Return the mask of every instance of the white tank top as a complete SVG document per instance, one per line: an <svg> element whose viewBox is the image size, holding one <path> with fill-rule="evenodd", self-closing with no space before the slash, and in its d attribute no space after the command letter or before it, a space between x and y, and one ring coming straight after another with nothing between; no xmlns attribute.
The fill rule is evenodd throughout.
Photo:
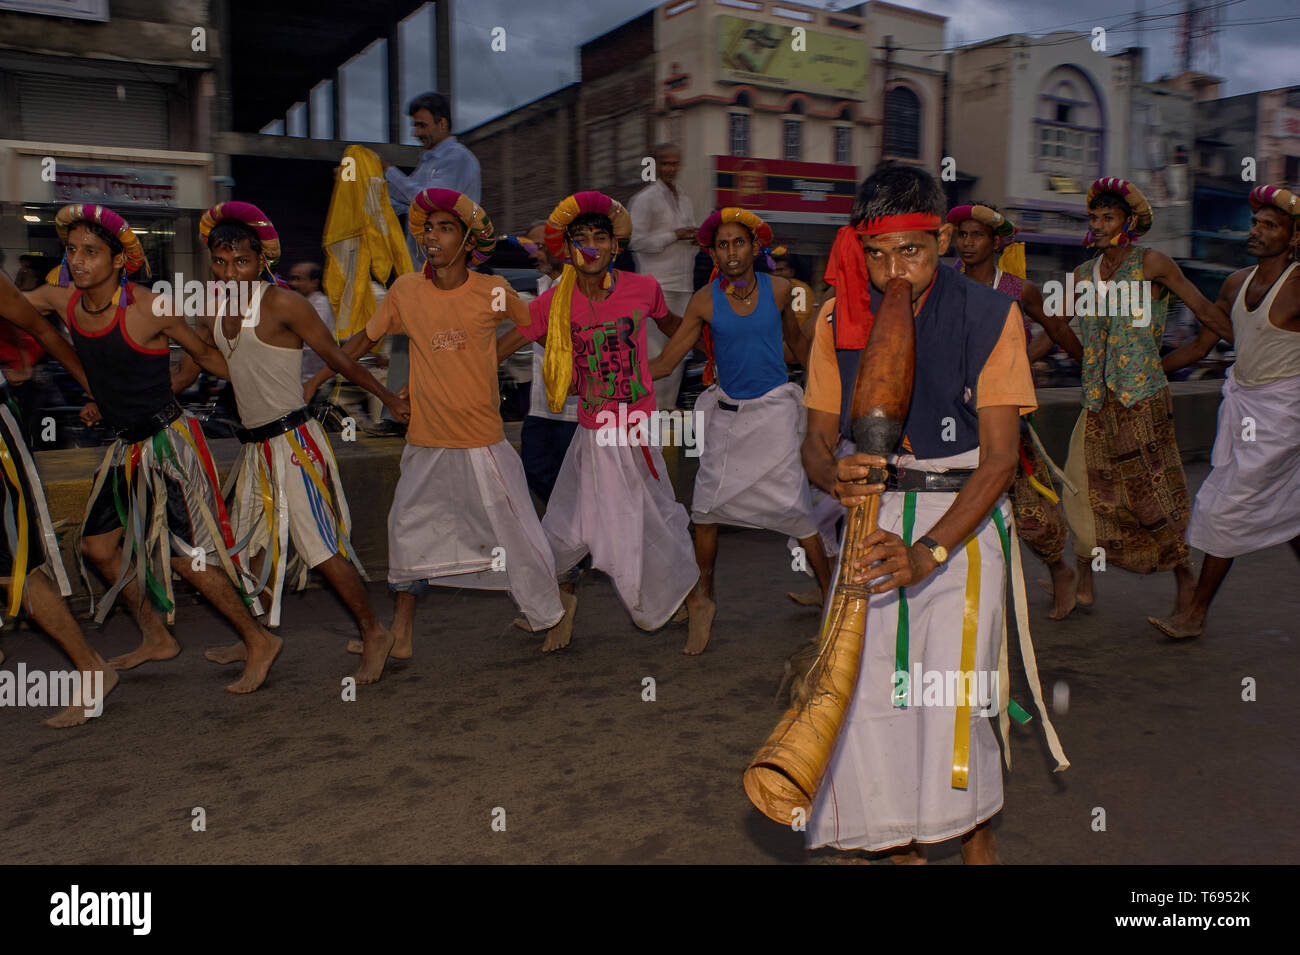
<svg viewBox="0 0 1300 955"><path fill-rule="evenodd" d="M265 344L256 334L262 295L269 286L262 282L254 293L249 311L235 337L227 340L222 326L225 308L220 309L213 330L215 343L227 360L240 418L245 428L256 428L289 414L305 405L301 377L302 347L287 348Z"/></svg>
<svg viewBox="0 0 1300 955"><path fill-rule="evenodd" d="M1299 263L1293 262L1280 276L1258 307L1252 310L1245 307L1246 294L1259 266L1254 267L1243 283L1233 304L1230 316L1234 334L1234 346L1237 356L1233 374L1240 385L1257 386L1300 375L1300 333L1279 328L1269 320L1270 309L1277 295Z"/></svg>

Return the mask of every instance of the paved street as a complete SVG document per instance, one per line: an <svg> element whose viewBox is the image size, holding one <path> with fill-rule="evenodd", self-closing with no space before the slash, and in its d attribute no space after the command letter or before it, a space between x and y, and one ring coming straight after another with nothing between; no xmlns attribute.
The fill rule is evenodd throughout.
<svg viewBox="0 0 1300 955"><path fill-rule="evenodd" d="M500 593L436 591L420 604L414 660L390 664L383 681L343 703L339 684L354 662L342 649L350 630L339 602L321 589L288 600L284 651L263 690L242 699L221 691L235 670L206 663L200 651L233 635L201 605L182 606L176 633L186 649L178 659L128 672L100 718L79 729L55 732L40 724L49 711L0 707L0 861L8 863L507 863L801 863L802 838L752 809L740 785L740 772L782 713L773 698L783 661L815 628L816 614L787 602L783 590L802 585L777 535L733 530L720 536L719 611L708 652L697 659L681 655L685 624L647 635L634 629L605 579L584 579L573 647L543 657L537 640L510 627L515 607ZM997 829L1003 861L1011 863L1296 863L1300 858L1293 794L1300 788L1300 698L1294 688L1300 665L1300 566L1285 547L1241 559L1229 577L1204 638L1174 645L1145 623L1146 614L1168 610L1173 583L1111 571L1099 576L1097 609L1055 625L1046 619L1048 597L1032 583L1042 572L1029 560L1031 616L1044 686L1068 685L1069 709L1054 718L1073 768L1055 776L1035 723L1014 729L1013 764ZM53 644L27 630L0 635L6 669L66 667ZM93 640L106 656L132 648L138 639L126 616L118 612ZM1012 651L1013 697L1028 707L1029 695ZM930 853L936 863L958 862L958 844L950 841ZM1257 680L1257 702L1241 701L1244 677ZM384 617L390 613L386 587L370 587ZM206 832L190 829L195 806L206 810ZM1094 807L1105 808L1106 832L1091 829ZM642 701L644 677L655 679L655 702ZM505 809L505 832L490 827L496 807ZM1195 488L1207 467L1193 464L1187 471Z"/></svg>

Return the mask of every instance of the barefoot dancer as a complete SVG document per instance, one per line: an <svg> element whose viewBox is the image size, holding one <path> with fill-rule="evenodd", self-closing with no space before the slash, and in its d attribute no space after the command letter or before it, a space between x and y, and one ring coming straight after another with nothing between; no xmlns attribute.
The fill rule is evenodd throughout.
<svg viewBox="0 0 1300 955"><path fill-rule="evenodd" d="M363 570L350 540L351 518L337 466L327 435L305 407L301 375L304 348L311 348L324 364L379 397L404 422L409 406L375 381L365 369L339 351L330 332L306 298L276 284L270 269L279 256L280 244L275 228L257 206L232 200L215 206L202 217L198 233L209 249L213 274L227 292L212 326L200 326L226 358L241 421L242 453L226 482L225 492L234 491L231 513L235 539L248 542L241 554L248 591L269 598L269 626L279 626L285 581L295 579L299 590L305 586L309 568L321 571L357 621L365 649L354 677L359 684L378 681L394 637L376 621L362 578ZM208 650L207 658L220 664L244 659L244 645ZM184 388L198 376L198 366L187 358L173 387Z"/></svg>
<svg viewBox="0 0 1300 955"><path fill-rule="evenodd" d="M1016 471L1019 416L1036 406L1019 305L940 263L953 229L943 222L945 199L938 183L924 170L896 165L878 170L860 185L849 226L839 230L826 273L837 294L818 317L809 365L808 432L802 451L809 477L849 508L882 491L879 524L854 560L871 589L860 674L832 760L806 824L808 846L877 851L895 848L901 861L922 861L922 845L962 835L962 857L968 864L997 861L988 821L1002 808L1002 769L988 709L996 710L1006 740L1004 623L1006 570L1019 567L1019 549L1004 492ZM853 483L887 460L858 452L837 461L833 454L837 435L851 433L850 408L859 363L884 286L898 276L909 281L915 315L916 363L910 409L886 486ZM936 699L916 681L901 693L898 674L918 674L926 686L954 671L986 688L985 699ZM1025 667L1045 728L1050 727L1040 697L1032 654L1025 652ZM1048 742L1061 770L1068 765L1051 730ZM1022 611L1016 616L1023 647L1029 631ZM1023 580L1017 576L1017 602L1023 612Z"/></svg>
<svg viewBox="0 0 1300 955"><path fill-rule="evenodd" d="M955 227L954 241L958 251L960 271L972 279L1006 293L1021 304L1030 363L1045 355L1054 341L1076 361L1082 361L1082 346L1063 317L1045 315L1041 290L1025 277L1024 243L1006 244L1016 232L1016 226L989 203L957 206L948 213L947 222ZM1051 478L1052 465L1033 434L1032 415L1020 419L1019 466L1009 495L1019 536L1050 569L1055 603L1049 618L1061 620L1075 608L1075 571L1064 558L1067 528ZM1045 333L1032 337L1031 319L1045 328Z"/></svg>
<svg viewBox="0 0 1300 955"><path fill-rule="evenodd" d="M1211 471L1196 495L1188 530L1188 544L1206 552L1193 597L1170 618L1148 620L1170 637L1185 638L1201 634L1211 602L1236 557L1287 541L1300 558L1300 263L1300 196L1284 188L1267 185L1253 189L1249 200L1254 213L1246 250L1259 259L1256 267L1235 272L1223 283L1217 304L1230 313L1237 359L1224 384Z"/></svg>
<svg viewBox="0 0 1300 955"><path fill-rule="evenodd" d="M772 228L751 212L730 206L712 213L699 228L698 243L713 255L718 276L692 296L679 329L650 366L655 377L668 374L708 328L707 349L716 365L716 380L699 398L694 409L702 415L701 456L692 501L695 551L702 595L712 601L719 524L770 530L796 538L805 551L823 595L829 586L830 569L812 513L811 492L799 459L799 428L803 390L789 380L782 347L792 348L801 363L807 360L807 350L793 306L790 280L754 272L754 256L772 245ZM706 381L713 381L712 370L706 370Z"/></svg>
<svg viewBox="0 0 1300 955"><path fill-rule="evenodd" d="M661 290L654 278L612 269L613 256L628 243L632 219L622 205L599 192L582 192L564 199L551 214L546 225L546 244L550 254L567 258L559 284L528 304L533 323L505 336L545 341L544 372L549 408L558 410L573 387L577 387L579 428L568 449L542 523L561 574L570 571L590 552L593 567L607 573L636 626L647 631L663 627L685 600L691 624L685 653L700 653L707 642L715 605L700 591L685 509L676 500L661 453L651 436L655 399L647 352L647 327L651 320L669 337L681 320L669 313ZM569 643L569 633L549 637L542 650L558 649Z"/></svg>
<svg viewBox="0 0 1300 955"><path fill-rule="evenodd" d="M8 388L0 374L0 485L3 489L4 532L0 534L0 571L4 576L8 599L3 610L4 619L15 618L25 603L30 619L49 635L70 658L84 681L102 680L98 703L118 684L117 674L88 643L63 599L71 593L46 503L43 487L18 423L10 410ZM32 336L84 386L88 387L81 364L68 343L39 315L8 278L0 272L0 316ZM87 705L76 701L45 723L53 728L65 728L87 722Z"/></svg>
<svg viewBox="0 0 1300 955"><path fill-rule="evenodd" d="M233 583L239 576L228 551L235 546L217 484L216 470L197 420L183 411L172 396L168 339L176 341L205 369L224 378L229 374L223 357L191 331L183 317L155 313L153 292L128 282L128 275L146 266L140 242L121 217L103 206L75 204L63 207L56 215L56 227L67 248L61 281L70 276L76 288L48 285L26 294L38 309L64 314L100 414L119 433L96 473L81 533L80 550L112 584L95 618L102 622L120 592L143 632L139 649L109 661L117 670L175 656L181 649L152 603L174 621L173 569L190 583L233 624L248 649L242 678L225 688L234 693L250 693L262 685L282 641L255 621Z"/></svg>
<svg viewBox="0 0 1300 955"><path fill-rule="evenodd" d="M506 317L518 324L528 322L528 309L501 278L468 270L468 262L485 262L497 243L492 224L482 209L463 194L445 189L425 189L410 206L409 228L426 253L423 271L400 275L365 329L348 340L342 351L356 359L389 334L409 335L411 359L411 412L400 476L388 518L389 585L396 593L393 658L410 658L416 598L432 585L510 591L534 631L572 626L556 584L553 558L532 504L520 458L506 440L500 415L496 364L516 349L498 350L497 325Z"/></svg>
<svg viewBox="0 0 1300 955"><path fill-rule="evenodd" d="M1222 336L1232 334L1226 314L1200 294L1170 257L1132 243L1154 223L1150 205L1135 185L1118 178L1099 178L1087 193L1090 230L1085 242L1101 252L1075 271L1076 288L1085 280L1094 292L1095 307L1079 306L1084 353L1082 372L1083 409L1072 435L1065 475L1076 490L1065 489L1062 499L1075 544L1078 570L1077 603L1085 607L1093 603L1093 549L1102 548L1107 567L1116 566L1142 575L1173 570L1176 580L1175 610L1187 604L1194 586L1185 534L1190 509L1185 477L1175 433L1167 374L1188 361L1186 349L1159 356L1170 292L1181 299L1201 322ZM1101 295L1097 284L1115 282L1139 295ZM1141 290L1149 289L1151 315L1142 315L1149 297Z"/></svg>

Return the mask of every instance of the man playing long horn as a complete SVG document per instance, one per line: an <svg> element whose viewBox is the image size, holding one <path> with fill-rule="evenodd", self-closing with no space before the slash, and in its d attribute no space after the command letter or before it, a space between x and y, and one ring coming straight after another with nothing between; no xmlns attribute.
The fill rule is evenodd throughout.
<svg viewBox="0 0 1300 955"><path fill-rule="evenodd" d="M1043 309L1043 297L1037 285L1027 279L1023 242L1008 243L1017 230L1013 222L989 203L957 206L947 214L947 222L955 227L954 240L959 260L958 269L967 277L1001 291L1020 303L1030 362L1045 355L1054 342L1077 361L1082 361L1082 347L1062 316L1047 316ZM1053 485L1049 461L1035 439L1029 418L1020 420L1019 463L1010 495L1018 533L1028 546L1050 569L1055 603L1049 617L1061 620L1074 609L1075 571L1064 558L1068 532ZM1045 332L1033 337L1031 319L1041 325Z"/></svg>
<svg viewBox="0 0 1300 955"><path fill-rule="evenodd" d="M1000 662L1007 555L1018 555L1006 493L1018 464L1019 416L1036 408L1019 304L939 263L954 229L943 221L946 203L940 185L926 171L901 166L879 169L860 185L849 225L837 234L826 276L837 292L818 315L809 364L808 431L801 453L809 477L849 509L881 492L878 527L850 559L870 590L859 679L835 749L807 821L807 845L845 850L890 851L896 862L924 862L924 845L960 836L966 863L997 862L989 819L1002 808L1001 766L989 714L1005 710ZM915 378L902 439L891 460L858 452L837 461L833 452L839 436L851 437L851 401L859 364L884 287L897 277L909 281L915 317ZM870 467L889 466L888 484L864 485ZM1047 734L1060 768L1067 766L1051 731Z"/></svg>
<svg viewBox="0 0 1300 955"><path fill-rule="evenodd" d="M1224 383L1211 471L1197 492L1188 528L1187 543L1206 552L1195 590L1188 603L1167 619L1148 618L1152 624L1172 638L1188 638L1201 634L1211 602L1236 557L1287 541L1300 557L1300 264L1300 196L1287 189L1266 184L1253 190L1248 199L1254 212L1246 250L1259 259L1255 267L1234 272L1223 284L1216 303L1230 314L1237 358Z"/></svg>
<svg viewBox="0 0 1300 955"><path fill-rule="evenodd" d="M1202 324L1224 338L1232 335L1225 312L1202 295L1167 254L1134 243L1154 224L1152 208L1135 184L1116 178L1099 178L1086 194L1090 229L1084 241L1099 253L1075 270L1075 287L1081 289L1079 315L1084 353L1082 368L1083 410L1073 431L1065 473L1074 489L1066 488L1062 498L1076 549L1078 605L1093 604L1093 566L1116 566L1142 575L1173 570L1176 581L1175 610L1185 606L1195 586L1185 535L1190 508L1185 476L1176 439L1168 374L1194 358L1196 341L1162 357L1160 351L1170 292L1182 300Z"/></svg>
<svg viewBox="0 0 1300 955"><path fill-rule="evenodd" d="M772 230L761 218L746 210L730 206L712 213L699 228L699 244L713 256L718 275L690 299L681 325L650 368L655 377L667 376L707 329L711 367L704 380L718 379L698 399L695 409L701 416L701 458L692 501L695 552L703 595L712 600L719 524L772 530L799 540L823 595L829 587L830 567L813 517L810 488L798 457L798 434L802 389L789 381L782 348L789 346L804 363L807 349L794 309L790 280L754 271L755 256L772 245Z"/></svg>

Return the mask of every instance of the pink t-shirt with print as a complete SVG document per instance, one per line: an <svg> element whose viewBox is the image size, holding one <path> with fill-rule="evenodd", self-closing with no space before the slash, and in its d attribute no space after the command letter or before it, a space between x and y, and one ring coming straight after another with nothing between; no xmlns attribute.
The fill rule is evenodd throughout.
<svg viewBox="0 0 1300 955"><path fill-rule="evenodd" d="M572 294L570 319L574 364L574 378L579 388L578 422L584 427L597 431L603 423L599 417L602 410L617 414L619 404L627 404L629 415L636 410L651 414L655 409L655 395L650 373L646 323L667 315L667 307L660 287L654 277L615 270L615 283L610 295L602 301L592 303L576 287ZM558 287L553 287L528 304L533 323L518 329L528 339L544 342L548 331L550 306Z"/></svg>

